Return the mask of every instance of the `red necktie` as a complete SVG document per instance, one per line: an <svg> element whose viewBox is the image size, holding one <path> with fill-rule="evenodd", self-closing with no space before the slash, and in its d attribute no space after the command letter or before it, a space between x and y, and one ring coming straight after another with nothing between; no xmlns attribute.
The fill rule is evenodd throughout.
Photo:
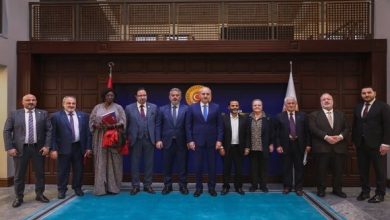
<svg viewBox="0 0 390 220"><path fill-rule="evenodd" d="M365 103L365 108L364 108L362 117L365 118L367 116L370 104L371 103Z"/></svg>
<svg viewBox="0 0 390 220"><path fill-rule="evenodd" d="M144 109L144 105L140 105L140 112L141 118L145 119L146 118Z"/></svg>

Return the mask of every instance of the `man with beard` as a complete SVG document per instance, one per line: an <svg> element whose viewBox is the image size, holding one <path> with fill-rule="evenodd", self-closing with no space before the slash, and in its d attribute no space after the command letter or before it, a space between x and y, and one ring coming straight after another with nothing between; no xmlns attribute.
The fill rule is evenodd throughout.
<svg viewBox="0 0 390 220"><path fill-rule="evenodd" d="M25 183L25 178L29 161L32 160L32 164L35 175L36 182L35 185L36 200L41 202L48 203L49 199L44 196L43 193L45 189L44 176L44 167L45 157L48 155L51 138L52 127L49 119L47 111L36 108L37 100L35 96L31 94L26 94L22 99L23 108L12 112L5 122L3 134L5 148L7 152L13 159L15 169L14 180L14 188L16 197L12 204L14 208L19 207L23 202Z"/></svg>
<svg viewBox="0 0 390 220"><path fill-rule="evenodd" d="M170 104L168 104L159 108L159 115L156 127L156 147L159 149L163 149L163 160L164 186L162 193L164 196L172 191L172 175L173 165L176 159L178 169L179 179L179 190L184 195L188 194L187 181L186 177L187 171L187 156L188 150L186 146L185 121L186 113L187 115L188 106L180 103L182 95L181 90L177 88L172 88L169 93Z"/></svg>
<svg viewBox="0 0 390 220"><path fill-rule="evenodd" d="M327 169L331 164L333 179L332 183L333 189L333 194L342 198L347 198L346 194L342 190L342 179L343 169L345 162L348 141L347 140L350 130L347 124L345 116L343 112L333 109L333 97L328 93L323 93L320 98L321 107L322 109L311 113L309 116L309 126L312 136L312 149L316 159L317 165L317 194L320 198L325 196Z"/></svg>
<svg viewBox="0 0 390 220"><path fill-rule="evenodd" d="M389 105L376 99L376 91L370 86L362 88L361 95L363 101L356 106L354 113L354 117L352 133L353 142L355 146L357 154L358 164L360 175L360 179L362 191L357 198L358 202L370 198L369 172L371 163L373 165L376 177L376 188L375 195L367 201L370 203L379 203L384 201L384 196L386 192L386 177L385 170L386 155L390 149L390 110Z"/></svg>
<svg viewBox="0 0 390 220"><path fill-rule="evenodd" d="M223 114L222 119L224 128L223 149L225 153L223 161L223 188L220 195L224 195L228 193L230 188L230 184L229 184L232 167L234 165L235 174L234 183L235 191L243 196L245 194L242 188L242 163L244 155L244 149L247 145L246 146L246 142L247 120L245 115L239 113L240 106L238 101L233 99L229 103L228 107L229 111L229 114Z"/></svg>

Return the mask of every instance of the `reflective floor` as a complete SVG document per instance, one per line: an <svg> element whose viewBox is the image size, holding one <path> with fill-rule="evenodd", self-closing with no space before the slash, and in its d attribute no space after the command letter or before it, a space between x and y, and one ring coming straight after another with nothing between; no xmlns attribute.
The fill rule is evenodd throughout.
<svg viewBox="0 0 390 220"><path fill-rule="evenodd" d="M324 198L320 199L316 197L314 188L304 188L305 192L315 198L325 206L327 206L336 211L347 219L388 219L390 215L390 191L389 189L384 202L377 204L371 204L366 201L358 202L356 198L360 192L360 188L343 188L348 197L345 199L339 198L331 194L329 190ZM19 208L12 208L11 204L14 198L13 187L0 188L0 207L1 219L23 219L30 217L44 209L54 205L54 203L58 203L56 185L47 185L45 195L52 201L48 204L41 203L35 200L34 185L27 185L24 202ZM282 212L278 219L284 215L283 213L290 213L287 209L299 209L304 212L297 212L298 216L305 212L300 199L296 200L295 194L283 195L278 193L281 189L280 184L270 184L269 187L271 192L274 196L265 195L261 197L256 197L256 202L260 198L264 199L260 205L261 208L266 210L269 208L266 203L274 203L273 199L277 197L280 202L285 197L285 203L275 207L282 210L284 206L286 212ZM239 214L232 207L241 206L236 202L243 203L245 202L254 203L254 194L247 193L245 196L241 196L231 191L227 196L218 196L210 201L205 207L219 207L219 209L225 209L221 214L223 215L227 213ZM151 207L157 205L164 206L164 204L156 204L160 201L161 196L160 192L162 188L162 184L156 183L152 185L157 192L159 196L148 195L144 193L137 195L140 199L150 203ZM181 195L176 192L172 195L168 195L167 199L167 207L173 207L179 205ZM114 196L103 196L112 199L122 199L127 200L127 196L132 197L126 193L129 184L123 183L124 193ZM189 201L194 202L206 199L209 195L205 193L199 198L193 198L192 194L186 196L191 197ZM222 202L227 201L230 205L226 207L217 205ZM194 185L190 183L189 188L192 193L194 190ZM275 219L274 216L266 216L262 219ZM83 188L87 191L92 189L92 186L86 186ZM247 214L248 218L251 212L239 213L241 216ZM73 191L68 191L67 196L69 197L73 195ZM86 194L93 200L100 198ZM244 189L246 192L250 186L244 185ZM314 215L313 217L304 219L316 219ZM262 195L260 192L258 196Z"/></svg>

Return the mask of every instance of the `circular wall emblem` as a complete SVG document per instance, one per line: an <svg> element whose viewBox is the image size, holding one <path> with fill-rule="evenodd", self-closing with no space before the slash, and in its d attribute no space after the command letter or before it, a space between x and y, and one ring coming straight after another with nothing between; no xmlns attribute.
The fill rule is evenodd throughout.
<svg viewBox="0 0 390 220"><path fill-rule="evenodd" d="M186 91L185 98L188 105L195 104L193 103L198 103L200 100L200 89L204 87L203 85L196 85L192 86Z"/></svg>

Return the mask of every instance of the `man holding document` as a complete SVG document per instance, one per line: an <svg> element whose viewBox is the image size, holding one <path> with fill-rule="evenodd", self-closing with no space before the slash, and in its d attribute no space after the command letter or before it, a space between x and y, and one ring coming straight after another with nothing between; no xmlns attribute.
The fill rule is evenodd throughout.
<svg viewBox="0 0 390 220"><path fill-rule="evenodd" d="M283 194L287 194L291 192L293 185L298 196L303 196L302 186L303 188L303 179L304 163L307 154L310 150L310 136L307 117L305 113L297 111L297 101L295 97L286 97L284 101L285 111L278 114L275 121L276 133L275 144L277 152L283 155L283 186L284 184ZM293 181L293 169L295 172L295 184Z"/></svg>

